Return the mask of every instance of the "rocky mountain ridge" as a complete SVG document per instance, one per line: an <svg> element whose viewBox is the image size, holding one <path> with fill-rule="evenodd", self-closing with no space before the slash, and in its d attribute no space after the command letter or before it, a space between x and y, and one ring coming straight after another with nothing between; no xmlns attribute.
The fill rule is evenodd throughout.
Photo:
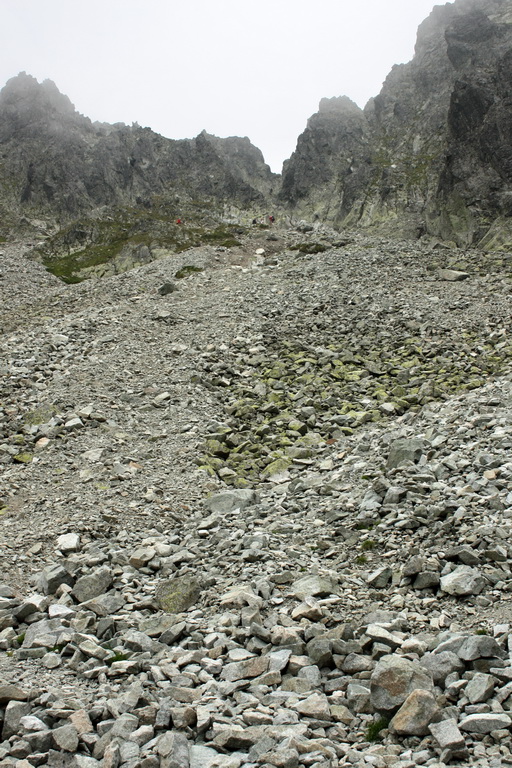
<svg viewBox="0 0 512 768"><path fill-rule="evenodd" d="M277 209L290 220L306 219L328 223L339 230L363 227L384 234L417 238L425 235L489 249L507 250L510 240L510 171L512 147L510 110L512 39L512 8L510 0L459 0L436 7L420 26L413 61L393 68L378 95L362 110L345 97L321 99L319 112L311 117L292 157L284 164L282 177L271 173L260 152L246 139L213 137L205 131L192 140L168 140L141 126L95 124L77 113L69 100L50 82L41 84L23 73L10 81L0 94L0 197L4 235L12 231L21 217L67 224L86 215L103 216L111 209L126 206L143 211L163 202L174 213L191 205L201 212L207 209L217 220L252 220Z"/></svg>
<svg viewBox="0 0 512 768"><path fill-rule="evenodd" d="M417 237L426 234L456 241L459 245L478 244L492 249L509 242L510 155L511 151L509 95L512 89L509 61L512 54L512 4L506 0L460 0L436 7L419 28L414 58L410 63L394 67L384 83L381 93L361 111L346 99L324 100L298 141L296 151L284 167L280 197L290 208L341 228L358 226Z"/></svg>
<svg viewBox="0 0 512 768"><path fill-rule="evenodd" d="M4 215L10 219L27 211L52 220L68 221L94 209L119 205L149 206L154 198L163 195L172 200L178 194L187 200L214 201L220 206L224 200L242 206L263 201L272 187L273 176L259 151L244 138L217 139L204 131L193 140L169 140L141 126L94 124L75 110L68 98L62 95L50 80L40 84L32 76L22 73L9 81L0 93L1 199L4 206Z"/></svg>

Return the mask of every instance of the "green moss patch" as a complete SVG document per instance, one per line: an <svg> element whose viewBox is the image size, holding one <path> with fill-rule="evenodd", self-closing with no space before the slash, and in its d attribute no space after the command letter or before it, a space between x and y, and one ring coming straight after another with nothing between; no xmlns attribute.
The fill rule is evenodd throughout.
<svg viewBox="0 0 512 768"><path fill-rule="evenodd" d="M146 246L151 250L164 249L174 253L209 244L228 248L240 245L238 237L244 230L220 224L215 219L215 210L209 209L207 205L181 205L178 212L175 202L155 197L151 206L138 208L130 207L111 209L108 218L99 220L85 219L73 223L51 238L37 251L45 267L53 274L66 283L76 283L90 277L95 268L111 263L126 249L138 246Z"/></svg>
<svg viewBox="0 0 512 768"><path fill-rule="evenodd" d="M24 417L25 424L30 425L38 425L47 423L58 411L55 407L50 405L46 406L42 405L35 409L26 413Z"/></svg>
<svg viewBox="0 0 512 768"><path fill-rule="evenodd" d="M293 466L299 468L325 446L351 435L363 425L401 414L426 404L481 385L490 376L498 373L510 359L511 344L496 344L494 339L481 336L479 332L467 330L462 346L459 339L442 347L418 336L396 336L395 340L368 337L357 354L352 354L340 342L330 344L328 350L303 344L300 340L270 339L263 354L225 353L214 363L208 359L205 374L196 378L213 389L224 406L230 427L208 436L196 463L219 476L225 483L237 486L242 481L256 484ZM244 379L228 372L243 364ZM284 455L289 463L283 464Z"/></svg>
<svg viewBox="0 0 512 768"><path fill-rule="evenodd" d="M175 279L182 279L187 277L192 274L203 271L203 268L191 265L187 265L178 270L175 274Z"/></svg>
<svg viewBox="0 0 512 768"><path fill-rule="evenodd" d="M305 242L291 246L290 250L299 251L300 253L312 255L324 252L327 250L327 246L317 242Z"/></svg>

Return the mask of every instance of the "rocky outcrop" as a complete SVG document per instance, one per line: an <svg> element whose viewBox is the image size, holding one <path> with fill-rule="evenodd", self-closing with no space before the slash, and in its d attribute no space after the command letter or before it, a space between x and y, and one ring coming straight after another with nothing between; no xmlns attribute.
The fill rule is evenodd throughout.
<svg viewBox="0 0 512 768"><path fill-rule="evenodd" d="M31 76L22 73L8 82L0 94L0 202L5 212L28 213L70 219L100 206L125 205L147 205L154 195L180 195L193 200L229 201L241 205L264 200L274 183L274 178L260 151L246 139L220 139L203 132L192 140L170 140L137 125L111 125L94 123L77 112L67 97L62 95L50 80L40 84Z"/></svg>
<svg viewBox="0 0 512 768"><path fill-rule="evenodd" d="M340 206L343 202L345 194L350 194L348 181L355 169L361 165L361 161L367 148L368 136L368 123L363 112L356 104L346 97L322 99L318 113L311 117L304 133L299 137L296 151L290 160L284 164L282 185L280 195L284 202L293 206L296 214L308 216L312 213L320 220L337 220ZM350 208L350 202L344 203Z"/></svg>
<svg viewBox="0 0 512 768"><path fill-rule="evenodd" d="M284 167L281 200L302 215L307 211L339 227L357 226L372 227L394 234L420 235L426 232L462 244L478 243L491 247L507 242L510 212L512 152L510 90L512 78L512 12L510 3L502 0L460 0L435 8L419 29L414 59L408 64L393 67L379 95L360 111L346 99L324 100L299 139L296 151Z"/></svg>

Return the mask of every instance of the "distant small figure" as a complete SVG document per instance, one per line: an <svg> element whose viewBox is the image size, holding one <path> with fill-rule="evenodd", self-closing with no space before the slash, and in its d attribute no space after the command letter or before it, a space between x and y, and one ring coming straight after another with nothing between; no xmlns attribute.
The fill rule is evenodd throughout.
<svg viewBox="0 0 512 768"><path fill-rule="evenodd" d="M179 217L176 221L176 224L182 224L182 221Z"/></svg>
<svg viewBox="0 0 512 768"><path fill-rule="evenodd" d="M273 224L275 221L275 217L272 215L270 215L269 218L270 223Z"/></svg>

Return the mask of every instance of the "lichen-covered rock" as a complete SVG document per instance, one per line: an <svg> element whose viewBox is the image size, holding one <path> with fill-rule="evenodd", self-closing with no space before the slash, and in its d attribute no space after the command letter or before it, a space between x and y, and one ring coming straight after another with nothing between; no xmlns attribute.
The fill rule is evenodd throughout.
<svg viewBox="0 0 512 768"><path fill-rule="evenodd" d="M171 614L184 612L197 602L201 593L201 588L199 583L195 578L186 576L167 580L158 584L155 594L155 599L162 610Z"/></svg>

